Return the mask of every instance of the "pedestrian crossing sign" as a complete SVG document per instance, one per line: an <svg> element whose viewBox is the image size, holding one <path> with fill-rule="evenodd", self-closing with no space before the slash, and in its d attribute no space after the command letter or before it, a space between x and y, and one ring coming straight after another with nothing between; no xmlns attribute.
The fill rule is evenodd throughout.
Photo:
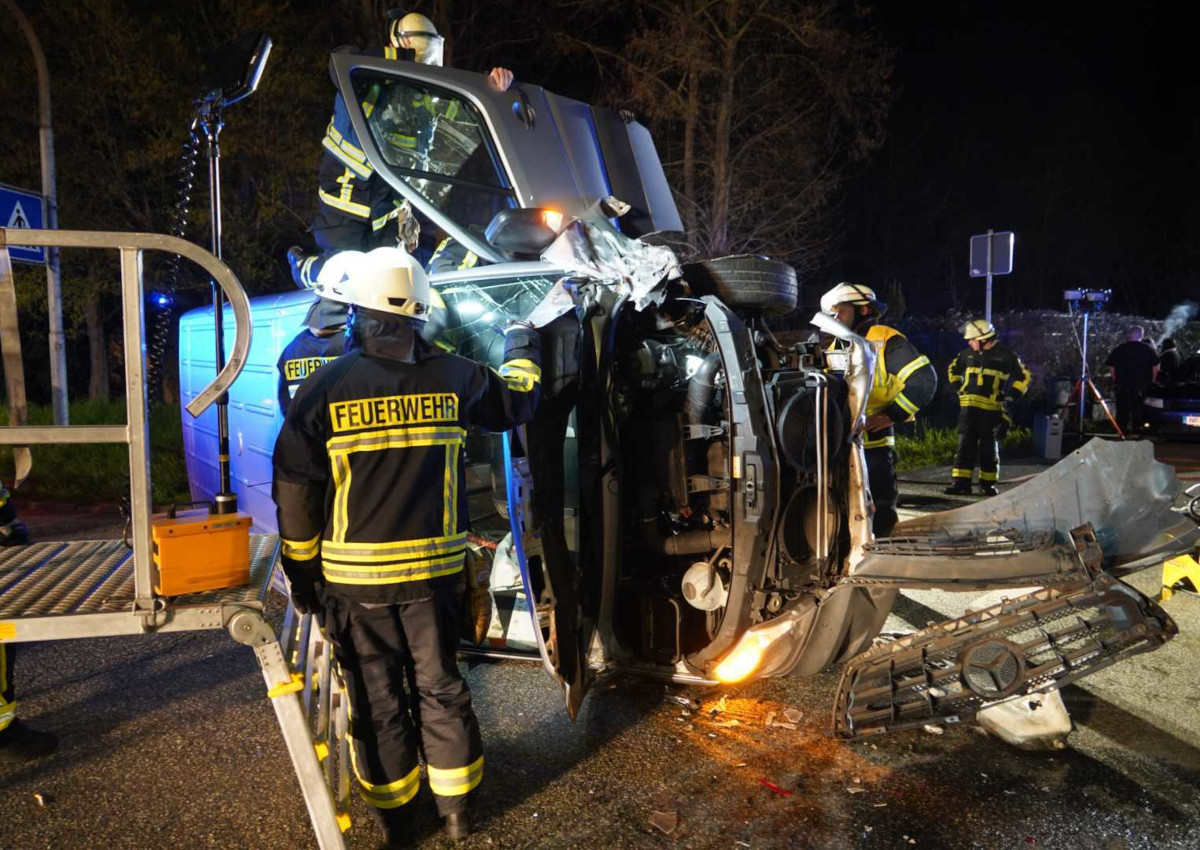
<svg viewBox="0 0 1200 850"><path fill-rule="evenodd" d="M44 228L42 195L36 193L0 184L0 225L11 230L28 229L40 229ZM8 249L12 261L40 264L45 263L45 249L41 247L23 246L15 243L18 235L10 233L8 237Z"/></svg>

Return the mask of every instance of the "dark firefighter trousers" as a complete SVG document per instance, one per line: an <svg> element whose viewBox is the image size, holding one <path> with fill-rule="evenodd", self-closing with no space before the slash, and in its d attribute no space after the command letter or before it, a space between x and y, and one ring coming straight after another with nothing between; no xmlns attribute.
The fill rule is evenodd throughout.
<svg viewBox="0 0 1200 850"><path fill-rule="evenodd" d="M898 499L898 487L896 471L896 452L892 447L885 446L865 449L868 483L875 506L875 513L873 521L873 532L876 537L888 537L899 518L896 509Z"/></svg>
<svg viewBox="0 0 1200 850"><path fill-rule="evenodd" d="M962 407L958 419L958 447L952 470L952 479L970 482L977 462L980 470L980 482L994 484L998 481L999 461L997 430L1004 420L1004 411L969 407Z"/></svg>
<svg viewBox="0 0 1200 850"><path fill-rule="evenodd" d="M458 671L456 656L459 633L458 594L450 589L436 590L431 598L398 604L366 605L325 594L325 625L342 672L349 700L352 765L362 797L371 805L386 831L395 828L400 808L414 797L420 785L419 753L423 752L440 816L466 811L467 795L482 779L483 761L481 738L468 687ZM405 695L406 667L410 662L416 706Z"/></svg>

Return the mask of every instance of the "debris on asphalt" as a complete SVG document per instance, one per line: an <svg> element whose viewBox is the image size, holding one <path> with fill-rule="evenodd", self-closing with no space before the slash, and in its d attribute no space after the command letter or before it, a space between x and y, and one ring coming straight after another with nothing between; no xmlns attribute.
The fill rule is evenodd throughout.
<svg viewBox="0 0 1200 850"><path fill-rule="evenodd" d="M715 738L714 739L718 737L716 733L710 733L712 732L708 733L708 737L713 738Z"/></svg>
<svg viewBox="0 0 1200 850"><path fill-rule="evenodd" d="M874 807L878 808L887 807L888 804L885 802L881 803L877 803L873 804L875 806Z"/></svg>
<svg viewBox="0 0 1200 850"><path fill-rule="evenodd" d="M721 728L729 728L739 726L740 722L736 718L726 721L717 721L712 724L715 726Z"/></svg>
<svg viewBox="0 0 1200 850"><path fill-rule="evenodd" d="M673 694L668 692L666 695L668 699L688 709L699 709L701 706L699 700L687 694Z"/></svg>
<svg viewBox="0 0 1200 850"><path fill-rule="evenodd" d="M49 801L49 798L45 795L39 792L35 792L33 795L34 799L39 807L45 807Z"/></svg>
<svg viewBox="0 0 1200 850"><path fill-rule="evenodd" d="M932 697L940 699L946 697L947 693L943 690L939 688L935 687L930 687L928 692Z"/></svg>
<svg viewBox="0 0 1200 850"><path fill-rule="evenodd" d="M678 825L678 812L674 810L665 812L657 811L653 812L650 821L651 825L667 835L673 834Z"/></svg>
<svg viewBox="0 0 1200 850"><path fill-rule="evenodd" d="M864 793L868 790L860 786L847 786L845 790L852 795Z"/></svg>
<svg viewBox="0 0 1200 850"><path fill-rule="evenodd" d="M780 795L789 797L794 796L793 792L789 791L770 781L764 778L759 778L759 783L770 790Z"/></svg>
<svg viewBox="0 0 1200 850"><path fill-rule="evenodd" d="M747 762L746 764L745 762L734 765L735 768L743 768L747 766Z"/></svg>
<svg viewBox="0 0 1200 850"><path fill-rule="evenodd" d="M736 845L746 847L748 848L752 846L749 843L738 840L734 842Z"/></svg>
<svg viewBox="0 0 1200 850"><path fill-rule="evenodd" d="M925 732L936 735L942 735L945 731L943 727L931 724L927 724L922 727Z"/></svg>
<svg viewBox="0 0 1200 850"><path fill-rule="evenodd" d="M765 726L769 728L773 726L775 720L776 714L774 711L769 711L766 716L765 722Z"/></svg>
<svg viewBox="0 0 1200 850"><path fill-rule="evenodd" d="M776 722L772 725L776 728L780 728L787 729L793 731L797 731L799 726L795 723L789 722Z"/></svg>
<svg viewBox="0 0 1200 850"><path fill-rule="evenodd" d="M725 712L727 709L727 698L723 694L719 701L710 709L709 713L711 717L714 717L721 713Z"/></svg>
<svg viewBox="0 0 1200 850"><path fill-rule="evenodd" d="M793 708L789 708L784 711L784 716L789 723L798 723L803 717L803 712Z"/></svg>

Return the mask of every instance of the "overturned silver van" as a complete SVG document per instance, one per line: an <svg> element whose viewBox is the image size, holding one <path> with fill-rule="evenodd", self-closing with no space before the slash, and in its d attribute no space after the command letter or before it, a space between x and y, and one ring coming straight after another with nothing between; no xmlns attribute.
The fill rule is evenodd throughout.
<svg viewBox="0 0 1200 850"><path fill-rule="evenodd" d="M772 317L795 310L799 286L789 266L756 256L681 263L659 235L682 227L650 134L630 117L522 84L494 93L479 74L339 53L331 61L366 160L430 222L480 259L475 266L430 276L451 314L441 342L463 356L499 366L504 318L528 318L543 328L543 398L534 423L513 433L471 435L467 465L492 488L491 497L507 531L493 560L492 590L512 589L528 644L563 688L573 717L598 673L621 668L670 681L711 684L817 671L847 663L833 723L848 738L937 722L967 721L989 706L1066 683L1171 638L1175 625L1156 604L1120 581L1120 572L1155 563L1196 545L1195 523L1171 509L1179 484L1142 444L1093 443L1018 489L972 508L898 526L891 539L873 539L861 431L875 354L869 343L819 316L813 320L837 345L780 344L770 328ZM281 422L275 403L278 354L300 329L312 295L300 292L253 299L253 350L228 402L235 491L260 528L274 530L270 455ZM900 588L978 589L1039 587L984 611L873 647ZM212 379L213 311L195 310L180 325L181 403ZM185 446L194 499L211 498L216 489L216 423L185 416ZM530 226L545 210L554 212L552 228Z"/></svg>

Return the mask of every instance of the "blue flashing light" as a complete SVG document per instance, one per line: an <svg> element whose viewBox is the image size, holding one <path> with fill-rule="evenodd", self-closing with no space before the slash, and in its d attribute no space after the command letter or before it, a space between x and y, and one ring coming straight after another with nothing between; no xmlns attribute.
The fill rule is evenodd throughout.
<svg viewBox="0 0 1200 850"><path fill-rule="evenodd" d="M150 296L151 302L156 306L164 309L170 307L172 303L172 299L168 294L159 292L153 292Z"/></svg>

